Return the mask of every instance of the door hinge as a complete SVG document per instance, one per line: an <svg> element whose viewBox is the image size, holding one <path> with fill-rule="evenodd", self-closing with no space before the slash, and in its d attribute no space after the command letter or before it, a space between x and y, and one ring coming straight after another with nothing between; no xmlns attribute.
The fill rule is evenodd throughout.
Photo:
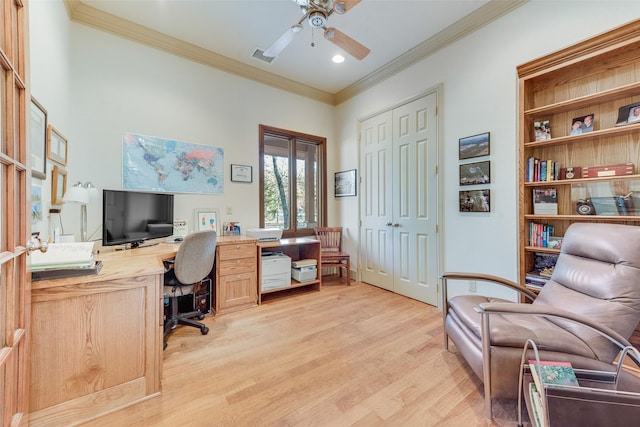
<svg viewBox="0 0 640 427"><path fill-rule="evenodd" d="M439 226L437 223L435 226L435 232L436 234L439 233Z"/></svg>

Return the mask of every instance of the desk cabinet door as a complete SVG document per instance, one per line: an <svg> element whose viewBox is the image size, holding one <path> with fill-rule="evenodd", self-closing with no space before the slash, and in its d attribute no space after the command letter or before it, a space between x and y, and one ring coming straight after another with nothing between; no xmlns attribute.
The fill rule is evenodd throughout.
<svg viewBox="0 0 640 427"><path fill-rule="evenodd" d="M216 300L218 303L217 312L221 312L257 304L257 297L256 274L255 272L228 275L220 277L217 289L218 293Z"/></svg>

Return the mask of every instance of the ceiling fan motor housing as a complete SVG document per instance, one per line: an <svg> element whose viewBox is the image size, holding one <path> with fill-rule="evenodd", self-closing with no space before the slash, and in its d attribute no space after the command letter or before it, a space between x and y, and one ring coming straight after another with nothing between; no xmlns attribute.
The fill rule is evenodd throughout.
<svg viewBox="0 0 640 427"><path fill-rule="evenodd" d="M314 28L323 28L326 26L327 20L327 14L322 11L318 10L310 13L308 19L309 24Z"/></svg>

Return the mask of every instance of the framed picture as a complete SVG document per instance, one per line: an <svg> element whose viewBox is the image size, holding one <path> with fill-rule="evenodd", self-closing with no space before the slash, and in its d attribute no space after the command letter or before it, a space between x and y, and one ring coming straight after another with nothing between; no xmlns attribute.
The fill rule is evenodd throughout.
<svg viewBox="0 0 640 427"><path fill-rule="evenodd" d="M481 190L459 191L459 212L490 212L490 189L479 189Z"/></svg>
<svg viewBox="0 0 640 427"><path fill-rule="evenodd" d="M67 178L66 171L62 170L56 165L54 165L52 172L51 202L52 205L58 205L64 203L63 198L66 191L67 183Z"/></svg>
<svg viewBox="0 0 640 427"><path fill-rule="evenodd" d="M459 139L459 158L460 160L490 155L490 132L484 133Z"/></svg>
<svg viewBox="0 0 640 427"><path fill-rule="evenodd" d="M584 116L573 118L570 130L570 135L577 135L594 131L594 123L595 115L592 113L589 114Z"/></svg>
<svg viewBox="0 0 640 427"><path fill-rule="evenodd" d="M615 126L620 126L629 124L640 123L640 106L639 102L638 103L626 105L620 108L618 114L618 118Z"/></svg>
<svg viewBox="0 0 640 427"><path fill-rule="evenodd" d="M31 215L32 227L38 226L36 225L43 220L42 186L32 184L31 189Z"/></svg>
<svg viewBox="0 0 640 427"><path fill-rule="evenodd" d="M465 185L486 184L490 183L490 161L484 161L480 162L470 163L459 165L459 185Z"/></svg>
<svg viewBox="0 0 640 427"><path fill-rule="evenodd" d="M194 212L194 217L195 231L212 230L210 229L216 230L217 233L220 234L220 217L218 209L210 208L197 208Z"/></svg>
<svg viewBox="0 0 640 427"><path fill-rule="evenodd" d="M47 111L35 98L31 98L31 117L30 137L31 159L31 173L33 177L41 179L46 179L46 162L47 152L46 148L47 134Z"/></svg>
<svg viewBox="0 0 640 427"><path fill-rule="evenodd" d="M241 182L252 183L252 167L250 166L231 164L231 182Z"/></svg>
<svg viewBox="0 0 640 427"><path fill-rule="evenodd" d="M67 165L68 142L66 138L57 130L52 126L48 124L47 131L47 157L52 160L62 165Z"/></svg>
<svg viewBox="0 0 640 427"><path fill-rule="evenodd" d="M535 121L534 124L535 141L543 141L551 139L550 122L549 120L544 120L540 121Z"/></svg>
<svg viewBox="0 0 640 427"><path fill-rule="evenodd" d="M357 196L357 169L352 169L354 170L349 170L340 172L336 172L334 178L334 187L335 197L353 196Z"/></svg>

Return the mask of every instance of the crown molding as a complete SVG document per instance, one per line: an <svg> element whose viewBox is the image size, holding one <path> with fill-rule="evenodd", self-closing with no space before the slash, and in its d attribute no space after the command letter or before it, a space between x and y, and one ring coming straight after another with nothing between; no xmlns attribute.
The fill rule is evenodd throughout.
<svg viewBox="0 0 640 427"><path fill-rule="evenodd" d="M398 73L481 28L527 3L532 0L491 0L486 4L398 57L385 65L349 86L336 93L336 105L340 104Z"/></svg>
<svg viewBox="0 0 640 427"><path fill-rule="evenodd" d="M286 91L335 106L357 95L438 51L519 7L532 0L492 0L467 16L363 78L334 94L299 83L259 69L227 57L107 13L86 5L79 0L64 0L69 17L73 21L189 60Z"/></svg>
<svg viewBox="0 0 640 427"><path fill-rule="evenodd" d="M335 105L335 95L256 68L238 61L167 35L86 5L77 0L64 0L71 20L114 35L199 63L234 75L239 76L290 92L317 100L328 104Z"/></svg>

